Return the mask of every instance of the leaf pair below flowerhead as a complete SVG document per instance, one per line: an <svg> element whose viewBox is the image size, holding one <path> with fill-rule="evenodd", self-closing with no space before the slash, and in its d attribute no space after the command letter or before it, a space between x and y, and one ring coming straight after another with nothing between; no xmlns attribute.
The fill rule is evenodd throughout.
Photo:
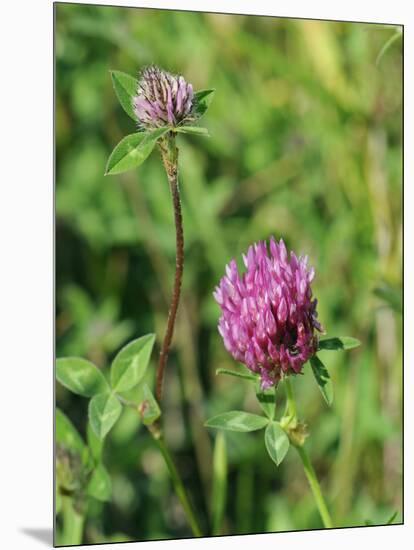
<svg viewBox="0 0 414 550"><path fill-rule="evenodd" d="M205 423L207 427L239 432L248 432L255 431L266 428L264 437L265 441L265 445L269 455L274 462L278 465L282 462L289 448L289 439L286 433L278 422L262 416L242 411L231 411L214 416Z"/></svg>

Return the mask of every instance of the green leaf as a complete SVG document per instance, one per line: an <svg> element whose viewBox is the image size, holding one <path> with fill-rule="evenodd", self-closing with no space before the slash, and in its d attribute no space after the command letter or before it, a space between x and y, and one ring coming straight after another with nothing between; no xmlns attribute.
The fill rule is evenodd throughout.
<svg viewBox="0 0 414 550"><path fill-rule="evenodd" d="M101 461L104 441L98 438L91 426L90 421L87 424L87 440L89 449L92 456L95 462L97 463Z"/></svg>
<svg viewBox="0 0 414 550"><path fill-rule="evenodd" d="M267 451L272 460L273 460L278 467L283 460L289 448L290 443L287 435L285 431L280 427L279 423L275 422L270 422L265 431L265 443Z"/></svg>
<svg viewBox="0 0 414 550"><path fill-rule="evenodd" d="M148 385L144 383L143 388L143 400L139 408L139 410L143 424L146 425L151 425L160 417L161 413L159 406Z"/></svg>
<svg viewBox="0 0 414 550"><path fill-rule="evenodd" d="M58 381L64 386L74 393L87 397L91 397L106 390L108 386L107 382L100 370L91 362L82 358L74 357L58 358L56 364L56 376Z"/></svg>
<svg viewBox="0 0 414 550"><path fill-rule="evenodd" d="M227 492L227 455L225 437L223 432L218 432L215 439L213 458L213 476L212 495L211 499L212 505L212 534L216 535L220 534L225 509Z"/></svg>
<svg viewBox="0 0 414 550"><path fill-rule="evenodd" d="M195 92L194 97L194 103L195 107L194 107L197 118L201 118L205 113L208 109L211 103L215 93L215 89L206 89Z"/></svg>
<svg viewBox="0 0 414 550"><path fill-rule="evenodd" d="M263 428L268 424L268 419L262 416L242 411L231 411L217 415L209 419L205 424L206 427L242 432L246 432L258 430Z"/></svg>
<svg viewBox="0 0 414 550"><path fill-rule="evenodd" d="M88 495L93 497L101 501L106 501L110 500L112 491L111 480L109 475L105 467L101 463L96 466L93 472L90 480L87 486L87 491Z"/></svg>
<svg viewBox="0 0 414 550"><path fill-rule="evenodd" d="M148 132L140 132L128 135L119 142L112 152L109 158L106 166L105 175L116 175L134 168L142 164L151 153L158 139L172 129L165 127Z"/></svg>
<svg viewBox="0 0 414 550"><path fill-rule="evenodd" d="M56 408L55 423L56 431L55 435L57 444L61 444L71 450L79 452L80 455L83 455L85 448L85 444L82 438L68 417L58 408Z"/></svg>
<svg viewBox="0 0 414 550"><path fill-rule="evenodd" d="M133 98L137 94L138 83L137 79L121 71L110 71L114 90L121 105L125 111L135 122L137 118L134 112L132 104Z"/></svg>
<svg viewBox="0 0 414 550"><path fill-rule="evenodd" d="M122 410L122 406L116 397L110 393L96 395L92 398L89 404L88 413L91 426L98 438L103 439L113 426L120 416Z"/></svg>
<svg viewBox="0 0 414 550"><path fill-rule="evenodd" d="M229 375L232 376L249 380L253 381L257 381L257 377L254 375L231 370L229 369L220 368L216 370L216 375L221 374Z"/></svg>
<svg viewBox="0 0 414 550"><path fill-rule="evenodd" d="M112 363L111 368L111 384L114 390L118 392L124 392L130 390L140 382L145 374L149 361L155 339L155 334L148 334L133 341L128 344L117 354Z"/></svg>
<svg viewBox="0 0 414 550"><path fill-rule="evenodd" d="M273 420L275 416L276 409L275 396L275 389L274 387L270 389L265 390L261 390L259 382L256 391L256 395L260 405L263 411L269 419Z"/></svg>
<svg viewBox="0 0 414 550"><path fill-rule="evenodd" d="M358 339L351 337L334 337L332 338L320 339L318 350L349 350L357 347L362 344Z"/></svg>
<svg viewBox="0 0 414 550"><path fill-rule="evenodd" d="M175 128L176 133L177 132L187 134L201 135L206 137L210 137L209 133L207 129L207 128L195 126L179 126Z"/></svg>
<svg viewBox="0 0 414 550"><path fill-rule="evenodd" d="M333 401L333 389L331 380L328 371L326 367L318 357L315 354L310 360L310 362L314 376L322 394L324 398L328 405L331 405Z"/></svg>

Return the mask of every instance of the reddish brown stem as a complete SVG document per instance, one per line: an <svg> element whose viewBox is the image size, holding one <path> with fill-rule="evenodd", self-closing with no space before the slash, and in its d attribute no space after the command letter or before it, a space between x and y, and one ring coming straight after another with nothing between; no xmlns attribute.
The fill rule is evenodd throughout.
<svg viewBox="0 0 414 550"><path fill-rule="evenodd" d="M178 150L175 144L175 139L173 135L169 135L160 145L162 159L167 173L173 204L176 238L176 264L173 293L167 320L167 326L160 354L156 377L156 398L159 403L161 400L164 374L174 330L175 321L179 303L181 288L184 263L184 241L181 206L178 178Z"/></svg>

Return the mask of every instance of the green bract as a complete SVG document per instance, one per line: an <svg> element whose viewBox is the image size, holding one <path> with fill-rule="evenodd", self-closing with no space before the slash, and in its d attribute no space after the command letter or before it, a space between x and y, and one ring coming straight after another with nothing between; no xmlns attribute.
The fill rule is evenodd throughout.
<svg viewBox="0 0 414 550"><path fill-rule="evenodd" d="M132 97L136 94L138 86L138 81L133 77L123 72L119 71L110 71L113 85L115 92L120 103L123 108L128 115L135 121L137 120L136 116L133 110L132 103Z"/></svg>
<svg viewBox="0 0 414 550"><path fill-rule="evenodd" d="M357 347L362 343L358 339L351 337L333 337L331 338L327 338L319 340L319 347L318 345L319 350L349 350Z"/></svg>
<svg viewBox="0 0 414 550"><path fill-rule="evenodd" d="M161 413L159 406L148 385L144 383L143 388L143 397L144 399L140 406L140 412L142 421L144 425L151 425L160 417Z"/></svg>
<svg viewBox="0 0 414 550"><path fill-rule="evenodd" d="M205 90L200 90L194 93L195 109L198 118L202 117L208 109L211 103L215 93L215 89L203 89Z"/></svg>
<svg viewBox="0 0 414 550"><path fill-rule="evenodd" d="M333 401L333 389L331 380L328 371L326 367L316 355L310 358L310 362L313 373L323 396L328 405L331 405Z"/></svg>

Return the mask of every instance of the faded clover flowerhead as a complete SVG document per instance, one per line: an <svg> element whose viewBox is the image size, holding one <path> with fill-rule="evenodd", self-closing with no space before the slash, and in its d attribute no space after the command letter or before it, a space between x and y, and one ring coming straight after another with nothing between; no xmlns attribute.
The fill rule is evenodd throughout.
<svg viewBox="0 0 414 550"><path fill-rule="evenodd" d="M194 94L192 85L186 82L182 75L173 75L155 66L150 66L142 70L138 83L137 95L133 99L133 108L140 125L146 129L152 129L169 125L174 126L195 120L194 107Z"/></svg>
<svg viewBox="0 0 414 550"><path fill-rule="evenodd" d="M218 326L226 348L236 360L245 364L251 371L260 374L262 389L277 385L282 376L300 373L304 364L317 350L318 340L314 329L322 332L323 328L317 320L317 300L312 298L311 283L314 277L314 269L307 266L307 256L298 258L292 251L288 254L282 238L278 244L272 236L270 240L269 254L266 242L260 242L249 247L247 255L242 255L247 271L240 275L234 258L226 268L226 274L214 292L214 296L222 311Z"/></svg>

